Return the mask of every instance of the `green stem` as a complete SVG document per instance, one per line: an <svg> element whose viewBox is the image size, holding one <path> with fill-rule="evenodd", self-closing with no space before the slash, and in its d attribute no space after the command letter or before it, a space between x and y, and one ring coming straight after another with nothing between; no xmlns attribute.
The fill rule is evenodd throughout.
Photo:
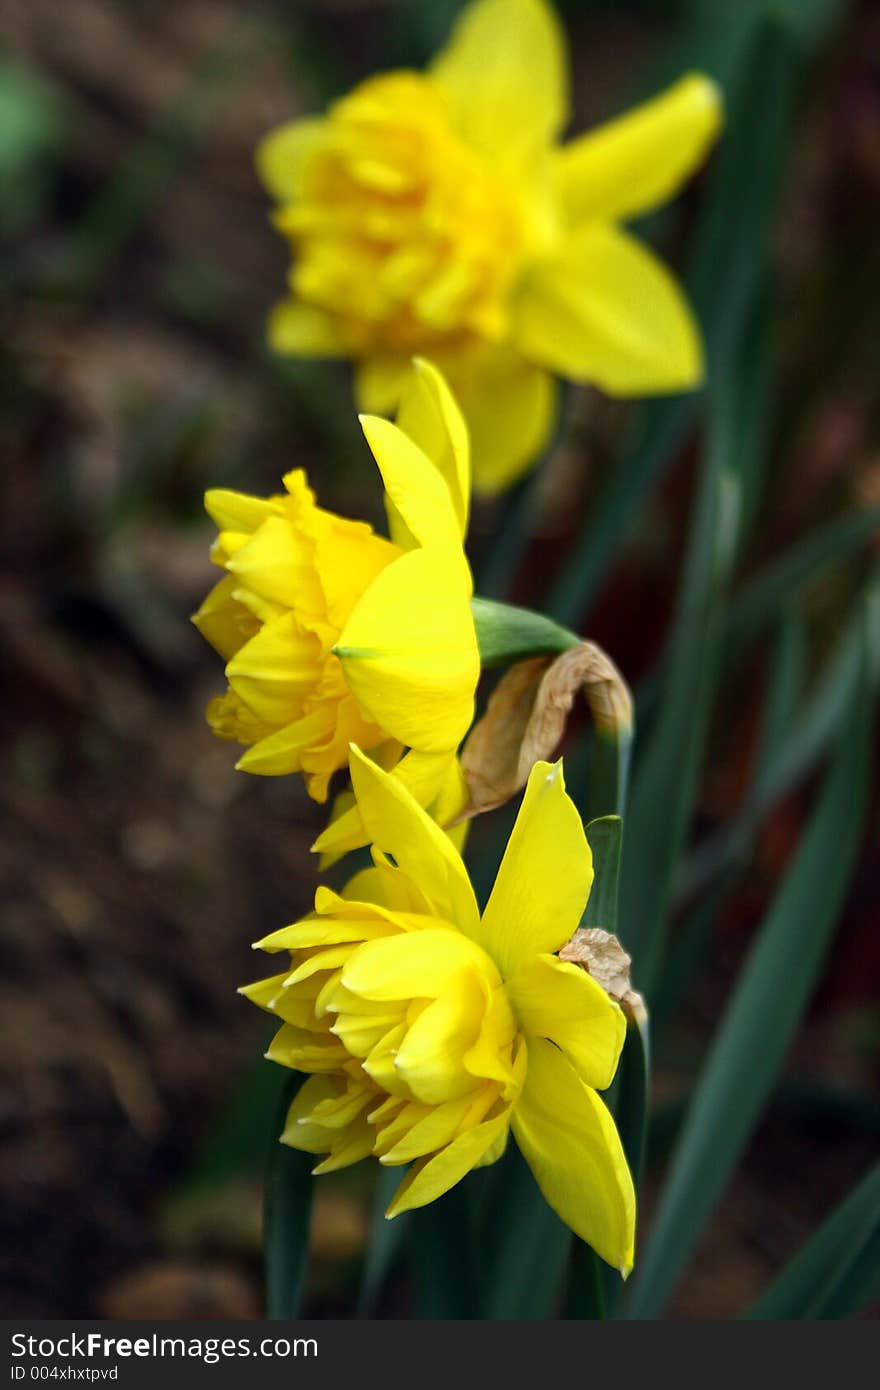
<svg viewBox="0 0 880 1390"><path fill-rule="evenodd" d="M583 639L576 634L538 613L486 598L476 597L470 600L483 670L541 654L559 654L579 645Z"/></svg>

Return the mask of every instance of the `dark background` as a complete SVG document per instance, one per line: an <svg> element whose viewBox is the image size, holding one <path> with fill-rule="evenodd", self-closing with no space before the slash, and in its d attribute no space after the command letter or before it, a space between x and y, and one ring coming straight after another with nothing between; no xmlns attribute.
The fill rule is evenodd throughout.
<svg viewBox="0 0 880 1390"><path fill-rule="evenodd" d="M379 519L379 483L356 424L345 367L272 360L262 338L265 313L281 290L287 257L252 167L253 146L271 125L316 107L377 67L423 62L443 39L455 4L342 0L246 5L214 0L148 6L129 0L0 0L0 318L2 761L2 1162L6 1316L259 1316L261 1173L271 1127L275 1068L254 1062L267 1038L264 1019L233 991L260 972L248 942L308 909L316 878L308 847L323 822L296 779L257 779L233 772L234 749L209 735L202 708L223 685L219 662L187 622L214 577L201 492L220 483L267 494L289 467L306 466L325 506ZM850 5L813 54L790 149L775 248L778 376L774 467L762 518L744 575L821 519L880 498L877 398L880 174L880 10L868 3ZM671 1309L674 1317L727 1318L755 1294L864 1169L880 1134L877 991L880 974L880 890L876 811L830 964L793 1051L784 1083ZM766 819L749 872L720 922L658 1060L655 1144L643 1219L677 1109L760 912L798 836L811 789L808 783ZM640 518L583 632L603 643L633 683L649 669L666 632L693 480L693 452L686 448ZM575 64L576 131L621 109L687 6L568 3L563 12ZM574 433L550 461L513 597L537 602L620 439L627 409L582 391L573 398ZM346 1316L366 1228L368 1172L319 1181L307 1314ZM763 667L759 657L723 698L700 797L698 830L719 826L738 804L754 747ZM863 556L813 587L808 608L817 649L831 642L845 615ZM697 176L660 232L678 265L704 186ZM476 508L470 548L477 562L505 512L498 504ZM397 1286L381 1312L406 1312L407 1288Z"/></svg>

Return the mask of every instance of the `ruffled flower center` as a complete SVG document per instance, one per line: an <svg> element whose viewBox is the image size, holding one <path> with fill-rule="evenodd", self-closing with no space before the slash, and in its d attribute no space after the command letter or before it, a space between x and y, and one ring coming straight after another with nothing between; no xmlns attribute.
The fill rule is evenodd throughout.
<svg viewBox="0 0 880 1390"><path fill-rule="evenodd" d="M330 1154L329 1167L343 1144L347 1151L357 1133L364 1148L388 1164L402 1164L437 1152L468 1130L510 1109L525 1079L525 1049L498 970L485 952L453 927L430 917L399 913L379 915L360 903L363 920L313 919L278 934L278 941L325 937L325 945L291 951L292 972L245 991L287 1021L270 1048L269 1057L314 1074L295 1107L285 1137L293 1146Z"/></svg>
<svg viewBox="0 0 880 1390"><path fill-rule="evenodd" d="M276 213L276 224L292 241L296 257L291 286L299 298L334 314L353 352L366 353L374 346L405 353L458 336L495 341L507 335L506 297L524 259L528 237L523 200L456 134L445 97L434 83L417 73L397 72L367 80L332 108L303 164L298 199Z"/></svg>

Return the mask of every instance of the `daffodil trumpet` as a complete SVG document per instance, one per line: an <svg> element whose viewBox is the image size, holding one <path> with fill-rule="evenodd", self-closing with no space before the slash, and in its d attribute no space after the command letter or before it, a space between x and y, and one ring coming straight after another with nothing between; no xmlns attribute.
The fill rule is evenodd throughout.
<svg viewBox="0 0 880 1390"><path fill-rule="evenodd" d="M666 203L701 164L721 127L721 98L716 84L701 72L688 73L662 94L596 129L560 144L571 110L565 37L547 0L476 0L462 9L447 44L424 71L396 70L369 77L321 115L292 121L269 133L257 150L257 170L276 207L272 219L293 252L288 294L271 312L267 334L276 351L307 357L349 358L355 365L355 389L362 409L388 415L399 401L413 353L426 354L444 370L464 409L474 445L476 489L487 494L504 489L538 459L553 424L557 378L594 384L612 396L635 397L694 388L704 375L701 336L685 297L669 269L622 225Z"/></svg>
<svg viewBox="0 0 880 1390"><path fill-rule="evenodd" d="M266 1056L308 1075L288 1112L282 1142L319 1157L314 1173L331 1172L373 1155L385 1166L407 1168L386 1213L390 1217L435 1201L472 1170L500 1159L511 1132L547 1202L571 1229L625 1276L633 1264L635 1213L634 1186L614 1120L599 1095L614 1078L627 1029L623 1011L600 984L580 967L558 956L581 922L593 879L592 859L580 816L566 792L561 764L536 763L490 896L482 915L464 864L452 843L401 783L354 747L349 768L359 811L372 847L372 866L355 875L340 894L318 888L313 913L255 944L285 958L281 970L241 991L282 1024Z"/></svg>

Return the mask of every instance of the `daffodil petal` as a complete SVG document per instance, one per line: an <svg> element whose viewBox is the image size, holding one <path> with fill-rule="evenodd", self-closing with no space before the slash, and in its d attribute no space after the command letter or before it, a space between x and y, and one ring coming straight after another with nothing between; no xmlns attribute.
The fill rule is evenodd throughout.
<svg viewBox="0 0 880 1390"><path fill-rule="evenodd" d="M414 998L434 998L449 989L463 971L484 963L478 946L464 934L443 925L414 932L400 933L364 943L348 955L343 971L341 982L348 991L378 1002Z"/></svg>
<svg viewBox="0 0 880 1390"><path fill-rule="evenodd" d="M397 1190L385 1214L390 1219L405 1211L426 1205L442 1195L460 1181L470 1170L479 1165L489 1151L505 1137L509 1126L509 1111L505 1110L502 1114L466 1130L435 1155L412 1165Z"/></svg>
<svg viewBox="0 0 880 1390"><path fill-rule="evenodd" d="M265 1054L267 1059L288 1067L313 1073L338 1071L346 1062L348 1055L341 1042L328 1033L318 1032L291 1024L285 1023L273 1039Z"/></svg>
<svg viewBox="0 0 880 1390"><path fill-rule="evenodd" d="M281 498L263 498L228 489L214 488L206 491L204 499L205 509L220 532L226 531L251 533L270 517L279 517L284 515Z"/></svg>
<svg viewBox="0 0 880 1390"><path fill-rule="evenodd" d="M444 377L430 362L416 358L402 396L396 419L397 425L428 457L445 481L451 496L460 534L463 540L467 530L470 496L470 448L467 427L461 411Z"/></svg>
<svg viewBox="0 0 880 1390"><path fill-rule="evenodd" d="M564 39L555 14L546 0L479 0L465 7L448 42L428 71L445 92L453 108L457 127L465 139L497 164L508 164L533 157L551 143L568 119L569 105L567 58Z"/></svg>
<svg viewBox="0 0 880 1390"><path fill-rule="evenodd" d="M240 585L271 601L291 607L295 604L306 613L320 616L324 605L314 559L314 547L289 521L280 516L271 516L261 523L250 537L227 562L227 570L236 577Z"/></svg>
<svg viewBox="0 0 880 1390"><path fill-rule="evenodd" d="M578 966L562 961L550 954L542 953L525 963L506 985L508 998L527 1037L547 1038L565 1051L584 1083L598 1090L608 1088L615 1074L626 1033L626 1023L621 1008L591 976Z"/></svg>
<svg viewBox="0 0 880 1390"><path fill-rule="evenodd" d="M593 879L592 858L578 811L566 793L561 763L536 762L532 769L523 800L483 916L484 943L506 980L514 976L521 966L538 953L556 951L579 925Z"/></svg>
<svg viewBox="0 0 880 1390"><path fill-rule="evenodd" d="M318 358L341 358L349 355L349 346L336 318L325 310L292 296L277 302L270 311L267 322L267 338L271 347L280 354Z"/></svg>
<svg viewBox="0 0 880 1390"><path fill-rule="evenodd" d="M334 1148L330 1155L312 1169L312 1176L318 1176L350 1166L369 1156L373 1152L374 1136L372 1129L366 1122L365 1117L360 1117L348 1127L339 1143Z"/></svg>
<svg viewBox="0 0 880 1390"><path fill-rule="evenodd" d="M691 72L654 98L561 147L553 156L553 176L556 192L568 222L573 225L597 218L609 221L624 220L649 211L673 196L702 160L720 128L722 117L722 96L717 84L704 74Z"/></svg>
<svg viewBox="0 0 880 1390"><path fill-rule="evenodd" d="M464 803L461 797L461 785L463 778L454 756L446 753L426 753L410 750L391 771L391 775L400 781L408 789L420 806L426 807L443 792L445 805L455 806L450 815L457 815ZM323 856L320 866L322 870L334 862L342 855L367 844L369 840L357 802L351 794L343 794L339 797L348 796L349 802L328 825L310 848ZM435 815L434 819L443 824L442 817Z"/></svg>
<svg viewBox="0 0 880 1390"><path fill-rule="evenodd" d="M367 589L350 616L334 649L342 664L346 681L362 710L389 735L407 746L431 753L455 750L472 722L480 662L469 598L469 587L462 574L463 559L450 558L435 549L410 551L383 570Z"/></svg>
<svg viewBox="0 0 880 1390"><path fill-rule="evenodd" d="M581 1081L568 1059L550 1041L529 1039L526 1082L513 1110L512 1125L515 1139L549 1205L573 1231L625 1277L633 1263L636 1195L614 1120L598 1095Z"/></svg>
<svg viewBox="0 0 880 1390"><path fill-rule="evenodd" d="M395 1069L417 1099L427 1104L436 1105L468 1095L474 1088L474 1079L462 1065L463 1055L475 1041L480 1027L484 996L475 978L468 971L462 971L454 984L432 1001L409 1027L395 1059Z"/></svg>
<svg viewBox="0 0 880 1390"><path fill-rule="evenodd" d="M257 147L255 159L258 174L267 191L279 202L289 202L298 196L301 190L303 167L326 130L326 122L320 118L306 118L288 122L276 128L263 138Z"/></svg>
<svg viewBox="0 0 880 1390"><path fill-rule="evenodd" d="M484 496L491 496L507 488L533 465L548 441L556 414L558 393L555 380L545 367L530 362L520 353L505 347L483 349L454 386L470 433L474 492Z"/></svg>
<svg viewBox="0 0 880 1390"><path fill-rule="evenodd" d="M302 631L294 613L288 613L264 625L235 655L225 670L231 687L257 718L271 724L285 724L296 710L296 701L316 685L321 669L317 666L321 647L313 635Z"/></svg>
<svg viewBox="0 0 880 1390"><path fill-rule="evenodd" d="M411 359L400 354L367 358L356 364L354 385L356 402L360 411L371 414L390 415L397 409L411 372Z"/></svg>
<svg viewBox="0 0 880 1390"><path fill-rule="evenodd" d="M557 258L538 264L525 278L514 308L514 341L524 355L574 381L595 383L610 395L632 396L687 390L699 384L703 374L703 356L699 330L677 280L653 253L624 231L596 223L573 234Z"/></svg>
<svg viewBox="0 0 880 1390"><path fill-rule="evenodd" d="M472 885L462 860L443 832L418 805L401 784L370 761L359 749L352 748L350 765L352 782L371 841L381 850L393 855L401 871L416 883L438 916L456 926L469 937L479 940L481 933L478 908Z"/></svg>
<svg viewBox="0 0 880 1390"><path fill-rule="evenodd" d="M213 587L197 611L192 617L192 621L202 635L227 662L248 638L245 631L248 620L253 623L247 608L235 599L235 591L238 581L228 574Z"/></svg>
<svg viewBox="0 0 880 1390"><path fill-rule="evenodd" d="M406 1163L431 1153L450 1142L470 1109L472 1102L469 1096L428 1107L414 1102L404 1106L392 1133L386 1132L388 1138L394 1141L390 1145L385 1142L385 1135L377 1135L377 1149L382 1163L392 1165Z"/></svg>
<svg viewBox="0 0 880 1390"><path fill-rule="evenodd" d="M380 416L360 416L364 433L382 475L386 493L391 506L389 513L393 541L407 549L412 548L412 541L421 546L438 545L453 554L461 547L461 531L449 487L443 475L418 445L396 425ZM398 517L404 522L404 532L394 524Z"/></svg>

